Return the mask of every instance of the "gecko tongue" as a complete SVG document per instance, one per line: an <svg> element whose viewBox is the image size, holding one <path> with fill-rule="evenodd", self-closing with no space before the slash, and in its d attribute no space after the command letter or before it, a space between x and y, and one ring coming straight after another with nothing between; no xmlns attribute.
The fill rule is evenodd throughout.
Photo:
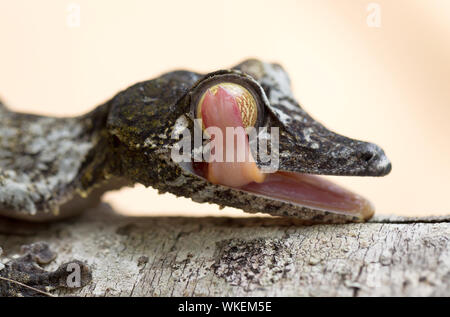
<svg viewBox="0 0 450 317"><path fill-rule="evenodd" d="M213 149L211 153L213 157L203 174L210 182L232 187L238 187L242 190L274 199L288 202L308 207L352 215L362 219L367 219L371 217L374 211L373 205L364 198L324 179L317 176L291 172L276 172L268 175L261 172L254 161L250 149L247 135L244 129L241 113L235 97L224 88L219 86L215 94L209 90L206 93L201 106L201 113L204 125L212 139L211 144ZM234 136L227 139L226 128L234 128ZM222 137L218 137L211 129L215 128L222 132ZM245 159L238 160L238 151L245 153ZM233 151L234 155L229 154Z"/></svg>
<svg viewBox="0 0 450 317"><path fill-rule="evenodd" d="M252 182L260 183L264 181L265 175L261 173L252 156L249 145L247 135L244 129L240 110L235 97L224 88L219 86L215 95L209 90L207 91L201 108L203 124L210 132L212 128L218 128L222 133L222 138L218 137L212 133L213 137L211 144L214 148L213 154L214 158L208 165L207 174L207 179L213 183L234 187L238 187L246 185ZM227 128L233 128L234 136L227 136Z"/></svg>

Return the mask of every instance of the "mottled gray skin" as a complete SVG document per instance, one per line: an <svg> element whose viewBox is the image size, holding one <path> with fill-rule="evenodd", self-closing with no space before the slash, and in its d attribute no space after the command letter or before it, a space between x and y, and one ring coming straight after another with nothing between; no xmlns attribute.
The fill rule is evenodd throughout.
<svg viewBox="0 0 450 317"><path fill-rule="evenodd" d="M156 79L139 83L121 92L112 99L89 114L74 118L51 118L13 113L0 104L0 215L35 221L43 221L70 215L97 204L103 191L135 183L139 183L156 188L162 193L168 192L194 200L239 208L247 212L261 212L279 216L290 216L313 222L344 222L365 220L361 215L336 213L308 208L219 185L212 184L194 172L190 163L177 164L171 160L171 149L178 140L171 138L172 132L180 133L184 129L195 130L192 101L198 98L198 89L205 81L220 78L230 78L256 91L263 107L264 117L259 119L262 126L280 128L280 170L315 174L371 176L384 176L391 170L391 165L381 148L373 144L346 138L330 131L309 116L293 97L288 76L281 66L253 60L248 60L231 69L203 75L187 71L170 72Z"/></svg>
<svg viewBox="0 0 450 317"><path fill-rule="evenodd" d="M50 272L43 269L40 265L45 265L53 261L56 257L56 253L53 252L45 242L37 242L30 245L24 245L21 249L22 255L6 262L3 268L0 269L0 297L7 297L45 296L46 293L56 288L70 288L74 286L78 288L87 285L92 279L92 273L89 267L83 262L76 260L60 265L58 269ZM79 284L68 285L68 281L73 282L70 275L74 270L75 265L79 269L80 277ZM0 257L2 252L0 247Z"/></svg>

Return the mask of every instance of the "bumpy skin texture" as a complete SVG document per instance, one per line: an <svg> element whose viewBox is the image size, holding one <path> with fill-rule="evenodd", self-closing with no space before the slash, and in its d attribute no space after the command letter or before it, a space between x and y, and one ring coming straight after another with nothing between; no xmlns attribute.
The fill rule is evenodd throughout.
<svg viewBox="0 0 450 317"><path fill-rule="evenodd" d="M308 115L295 100L291 93L289 76L279 65L266 63L256 60L248 60L231 69L203 75L186 71L171 72L153 80L139 83L125 90L106 103L87 115L75 118L50 118L13 113L0 105L0 215L37 221L52 219L57 215L66 216L97 203L104 191L133 183L139 183L156 188L162 193L170 192L178 196L188 197L197 202L206 202L239 208L247 212L263 212L278 216L290 216L313 222L344 222L365 220L357 215L347 215L312 209L264 197L219 185L215 185L194 173L190 163L176 164L171 158L171 151L177 140L170 136L179 134L185 129L194 130L192 103L198 96L199 87L207 80L214 80L222 76L253 87L262 101L264 110L261 126L280 128L280 170L317 174L338 175L381 176L389 173L391 166L383 151L376 145L343 137L328 130Z"/></svg>
<svg viewBox="0 0 450 317"><path fill-rule="evenodd" d="M53 218L58 214L61 206L65 214L70 214L78 212L72 203L75 196L85 195L92 187L105 178L107 171L105 167L107 140L108 135L105 129L105 118L108 106L101 106L94 111L84 116L75 118L50 118L7 111L4 107L0 112L0 214L15 217L33 220ZM98 202L93 196L91 199L77 201L80 208L85 208Z"/></svg>
<svg viewBox="0 0 450 317"><path fill-rule="evenodd" d="M30 245L26 245L22 246L22 256L9 260L0 271L0 296L4 297L45 296L45 293L56 288L63 288L82 287L88 284L92 279L92 273L85 263L76 260L60 265L58 269L50 272L43 269L40 265L45 265L51 262L56 258L56 255L45 242L37 242ZM78 275L79 281L73 280L71 274L73 270L77 270L76 274Z"/></svg>

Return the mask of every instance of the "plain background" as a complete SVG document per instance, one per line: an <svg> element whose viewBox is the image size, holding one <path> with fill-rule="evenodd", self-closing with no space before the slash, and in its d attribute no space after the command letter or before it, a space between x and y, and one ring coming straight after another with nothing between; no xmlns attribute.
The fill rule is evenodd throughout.
<svg viewBox="0 0 450 317"><path fill-rule="evenodd" d="M307 111L330 128L345 135L374 142L383 147L393 163L393 172L385 178L332 178L333 180L366 196L377 206L377 212L405 215L442 215L450 212L450 143L450 0L404 0L374 1L307 1L117 1L7 1L1 0L0 8L0 97L15 110L59 116L82 114L135 82L152 78L163 72L181 68L207 72L232 66L249 56L281 63L290 73L295 95ZM228 215L244 216L241 211L228 208L220 210L214 205L200 204L170 195L158 196L154 190L137 187L107 194L106 199L119 211L131 214ZM79 8L79 23L73 19ZM379 12L379 25L373 17Z"/></svg>

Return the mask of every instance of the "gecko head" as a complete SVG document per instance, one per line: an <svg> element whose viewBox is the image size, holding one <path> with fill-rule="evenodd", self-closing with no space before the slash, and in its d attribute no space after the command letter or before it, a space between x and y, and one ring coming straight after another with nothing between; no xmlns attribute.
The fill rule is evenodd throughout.
<svg viewBox="0 0 450 317"><path fill-rule="evenodd" d="M202 120L194 128L203 130L207 135L210 127L215 127L222 135L222 140L216 140L217 136L211 133L210 143L214 149L213 159L197 165L196 172L210 182L222 186L227 186L257 195L309 208L356 215L361 219L370 218L374 211L374 207L368 200L315 175L364 176L383 176L390 172L392 165L380 147L372 143L352 139L332 132L305 112L292 94L289 76L280 65L263 63L256 60L249 60L239 65L233 70L213 73L202 79L190 92L191 117ZM226 129L230 127L235 128L233 137L227 136ZM262 150L260 140L263 139L268 148ZM239 147L245 155L238 161ZM247 132L247 137L239 138L239 127L242 135ZM256 140L250 137L257 135Z"/></svg>
<svg viewBox="0 0 450 317"><path fill-rule="evenodd" d="M212 112L208 119L217 125L233 115L233 106L229 106L230 111L224 111L221 116L222 121L214 122L213 113L218 114L217 105L221 103L221 99L227 100L226 94L237 100L235 107L240 109L243 129L254 128L258 130L265 129L268 133L273 128L277 128L279 132L279 171L285 171L312 174L347 176L385 176L391 171L391 163L381 148L375 144L346 137L331 131L314 119L302 108L293 95L288 75L280 65L264 63L257 60L248 60L231 71L222 71L210 74L200 81L191 91L191 113L193 117L202 119L202 113ZM265 162L257 161L258 166L264 166ZM229 122L231 126L236 126L240 123L235 124ZM211 100L211 94L215 100ZM205 96L208 97L205 104Z"/></svg>
<svg viewBox="0 0 450 317"><path fill-rule="evenodd" d="M280 65L263 63L252 60L240 64L240 69L254 75L263 88L269 101L267 108L273 119L273 125L278 126L282 132L280 139L281 169L297 172L312 174L348 176L385 176L391 171L391 163L381 148L375 144L346 137L329 130L318 121L314 119L302 108L292 94L289 76Z"/></svg>
<svg viewBox="0 0 450 317"><path fill-rule="evenodd" d="M293 216L311 220L336 222L366 220L374 214L374 207L368 200L317 175L364 176L383 176L390 172L391 164L382 149L375 144L349 138L332 132L305 112L292 94L289 77L280 65L248 60L231 69L214 72L203 76L188 72L175 72L162 77L156 83L162 89L144 88L151 92L169 96L172 102L157 97L148 110L140 108L136 112L139 119L132 120L133 124L140 120L147 129L139 129L140 139L134 144L145 143L143 138L150 129L153 135L160 135L163 139L158 142L153 138L151 142L153 151L141 148L141 152L149 153L154 158L154 153L171 153L170 160L166 154L153 177L160 180L156 183L138 176L134 177L139 182L157 187L164 192L168 191L180 196L191 197L194 201L216 203L223 206L232 206L251 212L265 212L275 215ZM184 160L174 159L172 153L180 153L181 144L188 145L188 150L182 149ZM169 138L177 140L187 132L192 138L187 142L169 142ZM200 142L196 141L195 135L200 135ZM139 168L135 174L142 174ZM182 87L178 91L174 86ZM122 116L129 116L129 111Z"/></svg>

